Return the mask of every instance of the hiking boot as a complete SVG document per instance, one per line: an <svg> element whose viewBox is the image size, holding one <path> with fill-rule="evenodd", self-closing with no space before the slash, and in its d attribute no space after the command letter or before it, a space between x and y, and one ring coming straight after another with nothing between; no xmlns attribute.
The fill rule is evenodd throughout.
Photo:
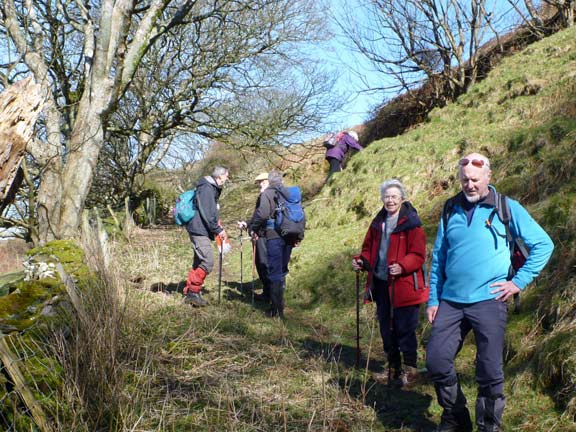
<svg viewBox="0 0 576 432"><path fill-rule="evenodd" d="M435 388L439 404L443 409L440 424L435 432L472 432L473 428L469 412L466 406L466 399L458 382L452 385L448 385L435 384Z"/></svg>
<svg viewBox="0 0 576 432"><path fill-rule="evenodd" d="M260 294L255 294L254 296L254 300L256 301L260 301L265 303L269 303L270 301L270 297L268 294L262 293Z"/></svg>
<svg viewBox="0 0 576 432"><path fill-rule="evenodd" d="M265 313L266 316L271 318L278 317L283 320L285 319L284 312L283 314L283 309L280 309L273 306L268 310Z"/></svg>
<svg viewBox="0 0 576 432"><path fill-rule="evenodd" d="M445 409L441 417L441 423L434 432L473 432L473 427L468 409L464 408L463 410L457 412L453 412L447 413Z"/></svg>
<svg viewBox="0 0 576 432"><path fill-rule="evenodd" d="M284 288L282 280L277 282L272 282L270 289L270 299L272 304L272 308L269 312L268 316L278 316L284 320L284 297Z"/></svg>
<svg viewBox="0 0 576 432"><path fill-rule="evenodd" d="M208 305L208 303L205 299L204 300L200 294L201 293L192 292L188 292L185 297L184 299L184 303L193 305L194 306L202 307Z"/></svg>
<svg viewBox="0 0 576 432"><path fill-rule="evenodd" d="M496 395L498 396L490 397L478 396L476 403L476 423L478 428L478 432L500 432L501 420L507 399L502 395Z"/></svg>

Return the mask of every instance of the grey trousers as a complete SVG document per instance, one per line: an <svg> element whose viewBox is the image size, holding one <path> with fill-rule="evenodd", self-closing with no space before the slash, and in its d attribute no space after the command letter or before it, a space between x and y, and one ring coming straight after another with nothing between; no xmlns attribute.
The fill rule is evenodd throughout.
<svg viewBox="0 0 576 432"><path fill-rule="evenodd" d="M200 267L206 271L206 273L211 273L214 267L214 255L211 242L209 238L205 236L199 236L189 235L194 249L194 254L193 269Z"/></svg>

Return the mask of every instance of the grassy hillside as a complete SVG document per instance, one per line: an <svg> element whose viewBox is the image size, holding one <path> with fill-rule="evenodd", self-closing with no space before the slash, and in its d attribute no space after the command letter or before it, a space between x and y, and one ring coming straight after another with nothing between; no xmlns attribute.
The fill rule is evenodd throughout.
<svg viewBox="0 0 576 432"><path fill-rule="evenodd" d="M575 413L576 358L574 351L576 340L572 335L574 324L576 276L576 154L576 31L572 29L533 45L513 57L507 59L484 80L450 106L433 111L428 122L398 137L375 142L353 158L346 171L336 176L333 183L312 200L307 208L311 228L293 266L291 286L300 287L290 293L293 302L327 318L336 314L339 318L331 328L353 329L354 279L348 265L349 259L358 249L370 219L380 209L379 184L387 178L397 177L407 185L410 199L419 210L425 225L429 246L433 243L440 212L445 199L458 190L457 160L471 151L481 151L491 158L494 183L499 190L521 201L547 230L555 241L556 251L545 272L522 297L523 313L511 317L508 338L506 371L508 399L522 402L506 411L506 420L520 430L550 430L541 426L523 426L530 412L536 412L526 397L537 389L553 395L554 408L572 418ZM467 364L464 374L467 395L474 400L473 369L473 352L466 349L461 361ZM544 425L545 418L531 419L531 424ZM551 404L535 396L536 404Z"/></svg>
<svg viewBox="0 0 576 432"><path fill-rule="evenodd" d="M372 306L361 307L362 370L355 370L355 277L349 266L350 258L358 250L370 218L380 209L379 183L394 176L406 183L411 199L422 216L431 247L443 201L457 190L457 160L467 152L482 151L491 158L496 188L522 202L555 239L556 251L547 269L522 297L523 313L511 316L507 342L506 363L508 407L505 416L508 430L535 431L574 431L576 364L572 319L575 311L576 219L575 145L576 133L576 28L551 37L506 60L483 81L449 107L432 112L428 122L396 138L377 141L352 158L346 169L314 196L324 178L322 151L310 151L308 160L291 166L290 179L308 190L308 233L301 247L294 252L288 281L286 323L263 318L262 305L251 306L251 248L244 238L240 257L239 233L232 228L234 221L250 216L257 191L251 183L233 182L222 196L223 218L233 238L234 252L224 258L222 303L217 306L218 286L217 270L207 279L207 295L213 306L195 311L179 305L179 295L164 297L161 303L150 302L159 295L142 292L150 348L150 373L143 376L147 398L164 402L160 419L144 409L152 403L141 403L141 430L300 430L355 431L430 430L441 414L430 383L405 391L392 390L374 380L373 373L381 371L383 355ZM146 278L143 287L179 289L193 255L184 232L171 231L154 236L150 231L122 253L122 267L132 269L132 279ZM465 392L472 402L475 398L473 343L468 340L458 360ZM424 344L430 328L423 324L420 333ZM241 260L244 284L240 285Z"/></svg>

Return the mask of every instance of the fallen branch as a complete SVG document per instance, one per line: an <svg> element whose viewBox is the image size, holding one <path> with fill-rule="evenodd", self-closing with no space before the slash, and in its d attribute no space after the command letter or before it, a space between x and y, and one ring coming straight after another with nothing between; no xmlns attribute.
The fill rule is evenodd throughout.
<svg viewBox="0 0 576 432"><path fill-rule="evenodd" d="M17 365L17 360L12 353L8 344L7 339L4 334L0 332L0 360L4 365L4 367L14 385L15 390L30 411L34 420L41 432L50 432L53 430L39 402L34 397L33 393L28 387L24 378L20 370Z"/></svg>

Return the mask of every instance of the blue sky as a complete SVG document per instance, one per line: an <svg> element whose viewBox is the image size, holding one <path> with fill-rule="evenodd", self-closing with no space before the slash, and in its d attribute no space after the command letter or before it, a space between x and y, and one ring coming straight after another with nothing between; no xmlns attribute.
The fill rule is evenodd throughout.
<svg viewBox="0 0 576 432"><path fill-rule="evenodd" d="M385 87L393 83L381 72L376 72L374 66L362 55L352 48L340 28L332 22L329 26L336 36L327 46L320 49L319 55L325 56L328 63L338 71L339 77L335 90L349 100L343 111L335 112L326 123L326 127L334 129L342 129L360 124L368 120L375 107L379 106L388 98L394 97L395 94L379 92L366 92L367 87ZM502 32L506 32L520 23L520 18L509 2L502 0L486 0L486 11L493 11L493 25ZM331 11L341 22L346 21L344 17L347 12L353 14L353 20L361 25L369 20L366 10L366 6L362 6L365 0L326 0L328 6ZM493 34L487 33L487 38L492 38ZM535 0L536 5L540 4L542 0Z"/></svg>
<svg viewBox="0 0 576 432"><path fill-rule="evenodd" d="M366 91L368 86L376 87L386 78L382 73L376 72L368 60L351 46L339 25L331 21L330 28L335 36L320 54L325 56L327 61L337 72L339 76L335 89L347 102L343 109L334 113L327 122L335 129L343 129L360 124L368 120L373 109L384 101L386 95L381 92ZM331 12L341 22L346 22L344 16L347 10L355 10L354 21L364 22L362 14L365 9L360 5L362 0L327 0Z"/></svg>

